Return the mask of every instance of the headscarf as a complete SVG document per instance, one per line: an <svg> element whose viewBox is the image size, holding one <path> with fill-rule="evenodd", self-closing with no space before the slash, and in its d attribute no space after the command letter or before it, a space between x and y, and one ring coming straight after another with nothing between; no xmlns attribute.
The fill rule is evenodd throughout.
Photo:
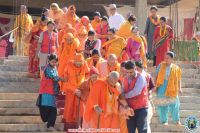
<svg viewBox="0 0 200 133"><path fill-rule="evenodd" d="M85 27L86 26L82 26L78 31L77 33L79 36L79 34L83 35L87 35L87 31Z"/></svg>
<svg viewBox="0 0 200 133"><path fill-rule="evenodd" d="M74 58L74 61L80 62L84 61L84 58L82 54L76 54Z"/></svg>
<svg viewBox="0 0 200 133"><path fill-rule="evenodd" d="M73 10L74 10L74 11L76 14L76 7L74 5L70 5L66 14L66 19L67 23L69 23L73 26L71 27L75 27L75 26L77 23L79 19L79 17L75 14L72 16L70 15L70 11Z"/></svg>
<svg viewBox="0 0 200 133"><path fill-rule="evenodd" d="M99 74L99 73L98 69L93 66L92 66L89 73L90 76L94 74L100 75Z"/></svg>

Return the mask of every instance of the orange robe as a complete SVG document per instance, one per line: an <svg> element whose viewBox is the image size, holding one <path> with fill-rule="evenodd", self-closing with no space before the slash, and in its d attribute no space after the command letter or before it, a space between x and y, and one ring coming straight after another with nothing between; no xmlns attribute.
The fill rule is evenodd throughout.
<svg viewBox="0 0 200 133"><path fill-rule="evenodd" d="M62 20L61 18L60 24L61 28L67 23L71 24L73 28L74 26L75 28L75 25L79 22L79 18L75 13L72 17L69 10L66 12L68 13L64 13L62 16ZM72 6L68 6L70 7L67 9L70 9Z"/></svg>
<svg viewBox="0 0 200 133"><path fill-rule="evenodd" d="M68 44L66 40L64 39L60 46L58 51L59 55L59 59L58 64L59 62L58 71L59 76L63 75L64 69L66 65L66 64L69 60L73 60L76 53L77 52L79 51L80 44L79 40L75 38L72 36L70 36L74 38L73 39L72 44ZM70 34L69 32L68 35Z"/></svg>
<svg viewBox="0 0 200 133"><path fill-rule="evenodd" d="M58 8L56 13L54 13L50 8L49 14L49 18L53 19L54 21L57 25L59 29L61 28L60 23L61 20L62 22L62 17L64 13L62 9Z"/></svg>
<svg viewBox="0 0 200 133"><path fill-rule="evenodd" d="M99 21L93 20L92 19L91 24L94 30L96 30L97 26L101 24L101 20Z"/></svg>
<svg viewBox="0 0 200 133"><path fill-rule="evenodd" d="M122 58L122 53L125 47L126 47L126 43L124 39L122 37L116 36L115 37L115 38L106 42L101 46L106 48L106 54L107 58L110 54L115 54L119 60L120 59Z"/></svg>
<svg viewBox="0 0 200 133"><path fill-rule="evenodd" d="M78 31L76 37L77 35L77 37L80 42L80 49L82 52L85 48L85 43L88 37L87 34L88 36L88 32L85 27L86 26L82 26Z"/></svg>
<svg viewBox="0 0 200 133"><path fill-rule="evenodd" d="M84 25L80 22L77 24L76 24L75 28L77 31L82 27L84 26L86 28L87 32L91 30L93 30L92 25L90 23L86 26Z"/></svg>
<svg viewBox="0 0 200 133"><path fill-rule="evenodd" d="M14 45L16 49L16 55L21 56L28 56L29 54L29 43L27 44L24 40L29 33L30 33L33 26L33 22L32 18L29 14L25 13L27 14L21 14L16 16L15 22L14 25L14 29L18 27L19 28L14 31L14 40L15 38L14 44L16 45Z"/></svg>
<svg viewBox="0 0 200 133"><path fill-rule="evenodd" d="M89 67L88 69L87 63L83 63L85 64L79 68L78 68L74 65L74 61L69 61L66 66L63 77L68 78L68 81L64 83L63 84L63 90L66 94L65 103L64 114L64 118L65 122L69 123L73 123L77 122L77 116L78 108L77 106L78 102L78 98L74 95L74 91L83 83L85 79L85 75L89 72ZM79 112L81 115L83 111L82 104L82 103L80 103L80 108Z"/></svg>
<svg viewBox="0 0 200 133"><path fill-rule="evenodd" d="M98 66L96 67L99 71L99 75L101 79L105 79L108 75L110 72L115 71L120 72L120 64L118 63L113 67L108 66L108 65L107 61L103 61L105 62L102 62L96 65Z"/></svg>
<svg viewBox="0 0 200 133"><path fill-rule="evenodd" d="M102 61L106 61L101 57L100 57L96 64L96 66L94 66L94 63L92 57L88 58L87 57L86 61L88 65L89 69L90 68L94 67L92 66L96 67L100 64L98 63L104 62Z"/></svg>
<svg viewBox="0 0 200 133"><path fill-rule="evenodd" d="M84 115L85 120L91 128L97 128L98 122L98 115L94 109L94 108L97 104L103 111L103 112L100 116L100 128L109 128L120 129L120 121L118 109L118 98L120 94L119 87L119 83L116 88L109 87L109 86L106 80L97 80L92 87L86 104L86 112ZM109 89L113 94L114 95L110 95Z"/></svg>

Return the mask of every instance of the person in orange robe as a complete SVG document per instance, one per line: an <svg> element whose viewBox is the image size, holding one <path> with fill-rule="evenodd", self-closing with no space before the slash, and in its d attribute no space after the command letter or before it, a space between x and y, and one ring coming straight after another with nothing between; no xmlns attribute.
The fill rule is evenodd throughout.
<svg viewBox="0 0 200 133"><path fill-rule="evenodd" d="M86 26L82 26L77 32L76 38L77 37L79 39L80 43L80 50L83 51L84 51L85 47L85 43L87 39L88 35L88 33L85 27Z"/></svg>
<svg viewBox="0 0 200 133"><path fill-rule="evenodd" d="M61 20L64 13L62 9L60 9L59 5L56 3L52 3L50 6L49 16L52 20L53 18L53 20L56 25L59 30L60 28L59 24Z"/></svg>
<svg viewBox="0 0 200 133"><path fill-rule="evenodd" d="M66 23L64 27L58 32L58 39L59 45L60 45L63 39L63 37L65 34L66 33L71 32L69 31L72 27L72 25L68 23Z"/></svg>
<svg viewBox="0 0 200 133"><path fill-rule="evenodd" d="M110 72L115 71L120 72L120 64L118 63L116 55L112 54L111 53L108 57L107 61L102 62L97 65L97 69L99 70L100 76L101 79L105 79Z"/></svg>
<svg viewBox="0 0 200 133"><path fill-rule="evenodd" d="M99 12L95 12L94 14L94 18L91 22L91 24L94 30L96 30L97 26L101 24L101 14Z"/></svg>
<svg viewBox="0 0 200 133"><path fill-rule="evenodd" d="M100 58L100 54L98 50L94 49L92 52L92 57L86 59L86 61L88 65L89 68L95 67L96 68L99 64L100 63L105 61L101 56Z"/></svg>
<svg viewBox="0 0 200 133"><path fill-rule="evenodd" d="M78 89L76 90L75 91L75 95L80 98L83 103L83 114L80 114L80 116L83 116L84 112L85 114L85 109L87 101L87 99L89 95L91 89L93 85L97 80L99 76L99 74L98 69L97 69L94 67L93 66L90 70L89 75L90 76L89 79L88 79L82 83ZM83 127L87 126L85 124L87 123L83 122L82 124L82 128Z"/></svg>
<svg viewBox="0 0 200 133"><path fill-rule="evenodd" d="M121 94L122 93L120 84L118 83L119 77L119 73L115 71L111 71L108 75L106 79L102 80L98 80L95 82L90 90L89 96L86 105L86 111L84 114L84 120L87 124L88 127L93 128L113 128L111 132L112 133L116 132L117 131L121 133L120 128L121 128L120 121L120 116L119 107L122 108L128 112L130 116L134 115L133 110L131 110ZM107 131L102 131L105 132Z"/></svg>
<svg viewBox="0 0 200 133"><path fill-rule="evenodd" d="M75 96L75 91L85 80L86 74L88 74L89 70L89 69L86 62L85 63L84 58L82 54L77 54L74 59L75 60L70 60L67 64L64 71L63 77L68 80L66 81L68 82L63 83L63 88L61 91L65 93L65 99L64 116L64 120L66 123L66 124L74 126L76 125L78 121L77 116L78 118L77 114L79 111L80 115L83 110L82 109L82 105L80 102L79 107L77 107L79 99Z"/></svg>
<svg viewBox="0 0 200 133"><path fill-rule="evenodd" d="M59 61L58 72L59 76L63 75L64 70L66 65L69 60L73 60L77 52L78 53L80 50L79 51L80 43L78 40L78 39L75 38L72 33L68 33L64 35L64 38L62 44L63 42L63 46L62 49L59 49L60 56L59 57Z"/></svg>
<svg viewBox="0 0 200 133"><path fill-rule="evenodd" d="M62 16L62 20L61 20L59 25L60 25L62 29L66 23L68 23L72 25L72 27L76 27L74 26L79 22L79 18L76 14L76 7L74 5L70 5L68 8L68 10L66 14L65 12Z"/></svg>
<svg viewBox="0 0 200 133"><path fill-rule="evenodd" d="M81 16L81 19L79 23L77 25L76 23L75 29L78 31L82 26L86 26L85 27L87 31L87 32L91 30L93 30L92 25L91 26L90 21L88 17L87 16L83 16L82 18Z"/></svg>
<svg viewBox="0 0 200 133"><path fill-rule="evenodd" d="M118 60L122 60L122 56L124 52L125 53L126 42L125 39L116 35L116 30L113 28L112 28L108 30L108 34L109 40L102 45L102 48L106 50L106 58L111 54L115 54L117 56Z"/></svg>

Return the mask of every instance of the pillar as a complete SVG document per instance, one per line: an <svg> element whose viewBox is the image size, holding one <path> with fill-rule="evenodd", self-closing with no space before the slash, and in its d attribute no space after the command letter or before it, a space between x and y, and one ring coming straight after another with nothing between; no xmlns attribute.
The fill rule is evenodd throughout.
<svg viewBox="0 0 200 133"><path fill-rule="evenodd" d="M137 18L137 25L139 28L141 33L144 33L145 26L148 13L147 0L135 0L135 14Z"/></svg>

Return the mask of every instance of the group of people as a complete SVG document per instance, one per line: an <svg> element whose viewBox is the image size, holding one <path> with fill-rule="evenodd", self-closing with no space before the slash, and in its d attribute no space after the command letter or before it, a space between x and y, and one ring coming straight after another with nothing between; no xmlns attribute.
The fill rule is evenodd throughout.
<svg viewBox="0 0 200 133"><path fill-rule="evenodd" d="M90 132L89 129L102 129L102 132L108 132L133 133L137 131L140 133L151 133L150 123L152 115L152 111L150 99L152 91L156 91L158 99L173 99L172 102L158 106L157 110L162 124L167 125L168 121L167 115L170 110L174 122L180 125L180 121L179 108L180 104L178 94L181 90L181 69L173 63L174 53L170 51L170 41L173 37L173 31L166 23L166 18L157 16L158 9L154 6L150 8L150 14L147 20L145 32L144 36L141 35L136 23L137 19L133 14L129 14L126 19L117 12L117 8L115 4L109 5L110 17L102 16L99 12L95 12L91 22L86 15L79 18L76 14L76 7L73 5L69 6L65 12L56 3L52 3L49 9L43 8L41 16L34 25L30 16L28 15L26 6L21 6L21 13L16 20L16 24L19 28L15 34L16 38L24 44L16 42L16 51L17 55L29 55L29 77L33 78L40 77L41 81L37 103L40 110L41 117L50 131L55 131L54 126L57 114L56 103L56 98L60 91L65 97L65 103L63 119L68 127L75 128L81 128L86 132ZM154 86L154 81L150 74L147 73L147 59L153 59L157 69L157 76Z"/></svg>

